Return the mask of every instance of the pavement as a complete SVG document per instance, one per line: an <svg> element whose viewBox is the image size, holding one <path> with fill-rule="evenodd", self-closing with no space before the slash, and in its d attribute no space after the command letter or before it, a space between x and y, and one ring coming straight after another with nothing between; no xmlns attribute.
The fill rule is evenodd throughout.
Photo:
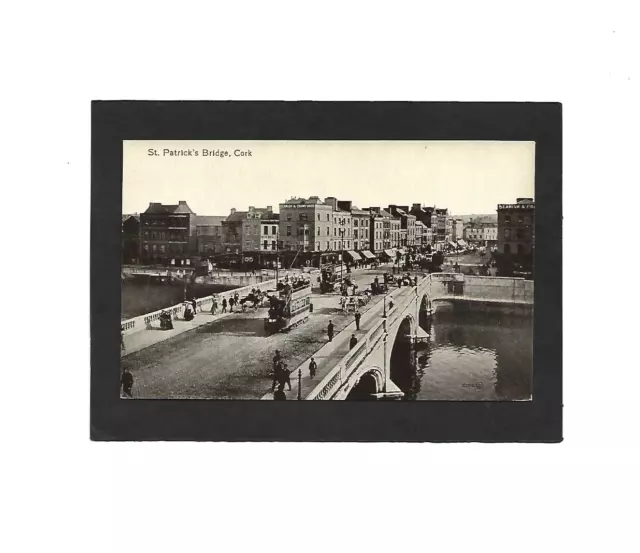
<svg viewBox="0 0 640 553"><path fill-rule="evenodd" d="M319 361L318 379L331 362L331 356L342 356L346 351L340 333L350 325L355 326L353 314L344 314L339 306L339 295L313 293L311 301L315 309L307 321L288 332L269 335L265 334L263 319L266 315L266 308L231 314L213 316L207 313L198 313L192 322L174 321L175 330L171 331L151 330L133 334L124 342L128 349L122 359L122 365L129 367L134 377L133 397L144 398L259 399L270 391L272 382L271 373L273 356L277 348L290 368L295 370L327 343L326 326L331 319L335 327L335 351ZM351 273L361 290L368 286L375 276L389 270L387 266L375 270L361 269ZM292 393L297 394L297 375L292 373ZM355 336L362 336L366 331L366 312L362 319L362 330ZM381 301L384 296L375 296L367 307ZM312 386L311 381L302 384Z"/></svg>

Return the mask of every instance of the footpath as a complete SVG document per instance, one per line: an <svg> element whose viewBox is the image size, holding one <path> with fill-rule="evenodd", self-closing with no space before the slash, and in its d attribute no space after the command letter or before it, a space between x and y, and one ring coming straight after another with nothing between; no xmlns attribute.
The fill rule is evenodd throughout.
<svg viewBox="0 0 640 553"><path fill-rule="evenodd" d="M151 346L193 329L209 324L227 316L230 312L221 314L219 305L217 314L213 315L208 311L198 312L190 322L183 319L173 319L173 330L161 330L159 326L155 326L150 329L141 331L128 335L124 336L125 351L121 349L121 358ZM232 313L237 313L237 310Z"/></svg>

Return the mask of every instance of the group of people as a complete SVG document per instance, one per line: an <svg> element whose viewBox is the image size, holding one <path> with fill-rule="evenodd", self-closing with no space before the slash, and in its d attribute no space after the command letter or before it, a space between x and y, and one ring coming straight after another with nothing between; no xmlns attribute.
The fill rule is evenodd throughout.
<svg viewBox="0 0 640 553"><path fill-rule="evenodd" d="M287 385L290 392L292 389L290 378L291 373L279 350L276 350L273 360L272 376L273 376L272 392L274 392L274 400L286 400L285 387ZM314 357L311 357L309 364L309 376L313 379L316 375L318 367Z"/></svg>
<svg viewBox="0 0 640 553"><path fill-rule="evenodd" d="M221 313L227 313L227 306L229 306L229 312L232 313L233 311L233 307L238 305L240 302L240 300L238 292L235 292L228 300L224 296L221 302ZM218 307L218 300L216 296L214 296L212 301L211 314L216 316Z"/></svg>

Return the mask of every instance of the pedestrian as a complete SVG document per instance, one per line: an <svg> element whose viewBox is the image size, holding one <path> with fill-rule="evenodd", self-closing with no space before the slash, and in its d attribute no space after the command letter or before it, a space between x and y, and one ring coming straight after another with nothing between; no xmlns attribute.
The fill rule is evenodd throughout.
<svg viewBox="0 0 640 553"><path fill-rule="evenodd" d="M355 336L355 334L352 334L349 344L350 348L350 350L354 348L357 343L357 339Z"/></svg>
<svg viewBox="0 0 640 553"><path fill-rule="evenodd" d="M194 316L197 312L197 303L195 298L191 299L190 301L193 308L193 310Z"/></svg>
<svg viewBox="0 0 640 553"><path fill-rule="evenodd" d="M215 297L213 297L212 302L211 314L214 315L216 314L217 306L218 308L217 298Z"/></svg>
<svg viewBox="0 0 640 553"><path fill-rule="evenodd" d="M132 398L132 389L134 381L131 373L127 367L125 367L123 373L121 380L122 388L125 395Z"/></svg>
<svg viewBox="0 0 640 553"><path fill-rule="evenodd" d="M280 386L279 384L277 391L275 391L274 396L274 400L286 400L286 395L284 392L284 386L282 383Z"/></svg>
<svg viewBox="0 0 640 553"><path fill-rule="evenodd" d="M125 347L123 332L121 329L121 350L124 351L125 351L126 348Z"/></svg>
<svg viewBox="0 0 640 553"><path fill-rule="evenodd" d="M230 313L233 313L233 307L235 303L235 301L234 297L231 297L229 300Z"/></svg>
<svg viewBox="0 0 640 553"><path fill-rule="evenodd" d="M291 392L292 388L290 380L290 372L286 363L283 363L280 372L280 383L284 388L284 384L288 384L288 390Z"/></svg>
<svg viewBox="0 0 640 553"><path fill-rule="evenodd" d="M239 294L237 291L234 295L234 304L236 304L237 305L239 301Z"/></svg>
<svg viewBox="0 0 640 553"><path fill-rule="evenodd" d="M317 370L317 364L314 358L312 357L310 361L309 368L310 377L313 378L315 377Z"/></svg>
<svg viewBox="0 0 640 553"><path fill-rule="evenodd" d="M356 311L355 314L356 330L360 330L360 325L361 313L358 311Z"/></svg>
<svg viewBox="0 0 640 553"><path fill-rule="evenodd" d="M222 300L222 309L221 313L226 313L227 311L227 300L228 299L224 298Z"/></svg>
<svg viewBox="0 0 640 553"><path fill-rule="evenodd" d="M334 334L334 326L331 320L328 325L327 330L329 342L331 342L333 338Z"/></svg>
<svg viewBox="0 0 640 553"><path fill-rule="evenodd" d="M279 365L282 363L282 358L281 354L279 350L276 350L272 362L272 374L276 375L275 374Z"/></svg>

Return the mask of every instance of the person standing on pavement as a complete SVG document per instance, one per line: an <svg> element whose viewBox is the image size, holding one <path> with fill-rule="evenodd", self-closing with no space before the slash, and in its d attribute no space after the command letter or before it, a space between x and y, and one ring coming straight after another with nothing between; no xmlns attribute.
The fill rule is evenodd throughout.
<svg viewBox="0 0 640 553"><path fill-rule="evenodd" d="M229 303L230 313L233 313L233 307L235 303L234 297L230 297L229 299Z"/></svg>
<svg viewBox="0 0 640 553"><path fill-rule="evenodd" d="M125 351L125 346L123 332L121 328L121 350L124 351Z"/></svg>
<svg viewBox="0 0 640 553"><path fill-rule="evenodd" d="M352 334L349 344L350 346L350 350L354 348L357 343L357 339L355 336L355 334Z"/></svg>
<svg viewBox="0 0 640 553"><path fill-rule="evenodd" d="M331 320L328 325L327 330L329 342L331 342L333 338L334 334L334 326Z"/></svg>
<svg viewBox="0 0 640 553"><path fill-rule="evenodd" d="M356 329L356 330L360 330L360 325L361 313L358 311L356 311L354 317L355 317Z"/></svg>
<svg viewBox="0 0 640 553"><path fill-rule="evenodd" d="M276 350L272 362L273 360L272 367L272 374L274 374L275 375L277 371L279 366L282 362L282 358L281 354L279 350Z"/></svg>
<svg viewBox="0 0 640 553"><path fill-rule="evenodd" d="M133 377L131 373L127 367L125 367L123 373L121 380L122 389L125 395L132 398L132 389L134 381Z"/></svg>
<svg viewBox="0 0 640 553"><path fill-rule="evenodd" d="M217 298L215 297L213 297L212 302L211 314L214 315L216 314L217 306L218 308Z"/></svg>
<svg viewBox="0 0 640 553"><path fill-rule="evenodd" d="M224 298L222 300L222 309L221 313L226 313L227 311L227 300L228 299Z"/></svg>
<svg viewBox="0 0 640 553"><path fill-rule="evenodd" d="M280 384L282 385L279 385L277 391L275 391L274 396L274 400L286 400L286 395L284 392L284 384Z"/></svg>
<svg viewBox="0 0 640 553"><path fill-rule="evenodd" d="M309 368L310 377L313 378L315 377L317 370L317 365L315 359L312 357L310 361Z"/></svg>

